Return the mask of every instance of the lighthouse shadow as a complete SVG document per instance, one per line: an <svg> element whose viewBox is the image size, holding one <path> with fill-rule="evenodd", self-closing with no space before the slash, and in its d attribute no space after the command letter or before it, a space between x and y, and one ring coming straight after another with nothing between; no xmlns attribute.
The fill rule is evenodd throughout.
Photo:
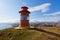
<svg viewBox="0 0 60 40"><path fill-rule="evenodd" d="M53 35L57 37L60 37L60 34L59 34L52 32L47 31L42 29L34 28L29 28L29 30L35 30L45 33Z"/></svg>

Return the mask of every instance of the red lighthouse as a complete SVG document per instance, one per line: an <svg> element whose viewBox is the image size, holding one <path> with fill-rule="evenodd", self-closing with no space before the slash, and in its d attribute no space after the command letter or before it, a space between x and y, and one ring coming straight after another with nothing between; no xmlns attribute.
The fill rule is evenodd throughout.
<svg viewBox="0 0 60 40"><path fill-rule="evenodd" d="M20 17L21 15L20 24L20 29L29 28L29 13L31 12L28 11L28 7L24 6L22 8L21 6L21 11L19 11Z"/></svg>

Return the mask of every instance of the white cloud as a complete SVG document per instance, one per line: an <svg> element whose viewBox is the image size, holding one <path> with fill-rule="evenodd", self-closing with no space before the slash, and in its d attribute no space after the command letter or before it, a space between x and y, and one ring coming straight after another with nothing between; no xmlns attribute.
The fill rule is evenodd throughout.
<svg viewBox="0 0 60 40"><path fill-rule="evenodd" d="M29 11L34 12L34 11L38 11L39 10L43 13L49 10L49 8L51 4L52 3L44 3L44 4L33 7L29 9Z"/></svg>
<svg viewBox="0 0 60 40"><path fill-rule="evenodd" d="M30 22L56 22L60 21L59 17L53 16L54 17L49 17L39 18L31 19Z"/></svg>
<svg viewBox="0 0 60 40"><path fill-rule="evenodd" d="M8 20L3 19L1 21L0 19L0 23L12 23L19 22L19 19L8 19L10 20L6 19Z"/></svg>
<svg viewBox="0 0 60 40"><path fill-rule="evenodd" d="M56 12L48 14L43 14L46 16L55 16L60 14L60 11Z"/></svg>

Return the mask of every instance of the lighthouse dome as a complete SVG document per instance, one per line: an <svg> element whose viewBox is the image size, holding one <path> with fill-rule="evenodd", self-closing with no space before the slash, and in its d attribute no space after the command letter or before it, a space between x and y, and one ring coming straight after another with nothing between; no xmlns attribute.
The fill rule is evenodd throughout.
<svg viewBox="0 0 60 40"><path fill-rule="evenodd" d="M28 7L24 6L20 7L23 9L27 8L25 9L28 9Z"/></svg>

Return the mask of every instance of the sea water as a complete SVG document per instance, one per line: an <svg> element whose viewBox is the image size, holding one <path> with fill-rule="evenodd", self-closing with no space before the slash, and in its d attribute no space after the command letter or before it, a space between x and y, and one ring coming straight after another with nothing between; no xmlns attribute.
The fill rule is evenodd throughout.
<svg viewBox="0 0 60 40"><path fill-rule="evenodd" d="M12 25L10 24L4 23L0 23L0 30L12 27Z"/></svg>

